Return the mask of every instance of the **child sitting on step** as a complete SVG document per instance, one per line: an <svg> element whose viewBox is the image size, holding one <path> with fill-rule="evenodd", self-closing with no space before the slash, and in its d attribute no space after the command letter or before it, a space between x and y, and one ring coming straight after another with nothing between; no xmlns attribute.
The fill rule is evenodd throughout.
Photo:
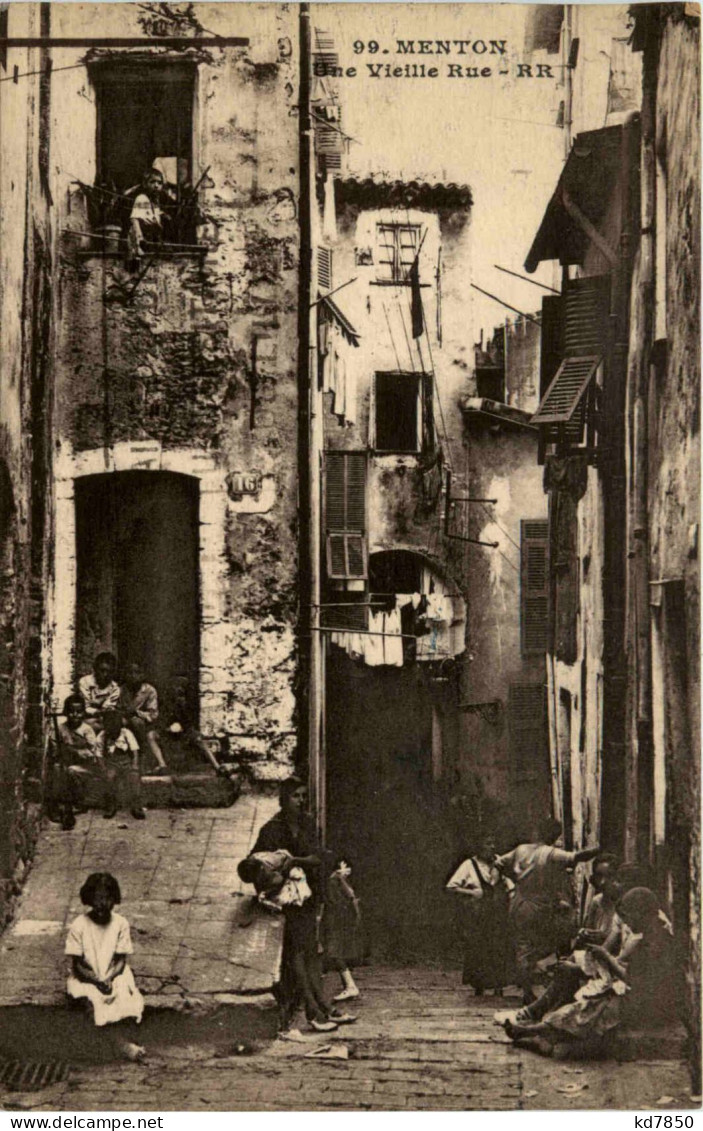
<svg viewBox="0 0 703 1131"><path fill-rule="evenodd" d="M140 1023L144 1008L144 1000L135 983L133 974L126 959L133 952L129 925L126 919L112 910L121 900L120 887L115 877L108 873L93 873L87 878L80 891L81 902L91 910L75 918L69 929L64 953L72 958L72 970L67 981L67 993L73 1000L84 1000L92 1010L94 1023L98 1027L128 1021ZM123 1038L118 1043L121 1052L130 1060L141 1060L145 1054L144 1048L126 1037L126 1031L123 1026Z"/></svg>

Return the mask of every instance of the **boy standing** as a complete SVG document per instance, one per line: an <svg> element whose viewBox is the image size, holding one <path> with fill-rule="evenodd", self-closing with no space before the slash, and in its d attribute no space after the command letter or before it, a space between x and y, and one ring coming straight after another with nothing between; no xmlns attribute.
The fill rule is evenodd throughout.
<svg viewBox="0 0 703 1131"><path fill-rule="evenodd" d="M123 714L127 726L137 739L141 750L147 747L157 762L156 775L169 774L160 746L155 726L158 719L158 696L155 688L145 681L143 669L140 664L133 662L127 666L125 680L120 689L118 705Z"/></svg>
<svg viewBox="0 0 703 1131"><path fill-rule="evenodd" d="M98 737L98 750L104 761L104 772L107 785L106 790L104 817L111 820L117 813L119 792L126 794L132 816L139 820L145 819L146 814L141 805L139 761L139 747L136 739L129 729L124 727L121 713L116 710L109 710L104 713L103 719L104 729Z"/></svg>
<svg viewBox="0 0 703 1131"><path fill-rule="evenodd" d="M93 672L81 677L79 681L79 691L83 698L88 722L97 731L102 729L104 712L115 709L118 705L120 690L115 678L117 664L115 656L109 652L100 652L93 661Z"/></svg>

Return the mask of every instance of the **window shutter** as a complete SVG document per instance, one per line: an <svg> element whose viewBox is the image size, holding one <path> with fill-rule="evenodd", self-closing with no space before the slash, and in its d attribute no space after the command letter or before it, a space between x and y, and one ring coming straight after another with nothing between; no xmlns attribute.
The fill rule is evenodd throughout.
<svg viewBox="0 0 703 1131"><path fill-rule="evenodd" d="M360 594L361 601L354 601L355 594L349 594L348 603L342 600L343 594L337 592L334 599L334 603L321 609L321 623L322 627L351 632L356 631L368 631L368 606L366 594Z"/></svg>
<svg viewBox="0 0 703 1131"><path fill-rule="evenodd" d="M366 494L367 460L365 452L326 451L325 456L325 522L327 534L327 563L328 577L336 579L365 579L368 569L366 536Z"/></svg>
<svg viewBox="0 0 703 1131"><path fill-rule="evenodd" d="M548 563L548 520L521 520L521 651L523 655L545 653L548 645L548 602L549 586Z"/></svg>
<svg viewBox="0 0 703 1131"><path fill-rule="evenodd" d="M543 298L541 316L540 383L540 401L542 401L560 365L563 355L563 299L561 295L550 295Z"/></svg>
<svg viewBox="0 0 703 1131"><path fill-rule="evenodd" d="M333 289L333 253L331 249L324 247L317 247L317 280L318 288L323 291L329 291Z"/></svg>
<svg viewBox="0 0 703 1131"><path fill-rule="evenodd" d="M509 720L511 759L515 769L525 771L540 769L544 757L545 737L545 688L541 682L531 684L511 684L508 693L508 716Z"/></svg>
<svg viewBox="0 0 703 1131"><path fill-rule="evenodd" d="M565 441L571 444L581 444L586 417L586 393L607 348L609 279L606 275L570 281L562 300L564 317L562 362L545 392L541 390L542 400L532 422L539 425L548 425L546 439L550 441ZM556 311L551 310L546 343L543 330L543 346L541 362L541 380L546 380L548 369L553 363L554 333L554 318Z"/></svg>
<svg viewBox="0 0 703 1131"><path fill-rule="evenodd" d="M368 576L367 564L366 541L364 534L348 533L327 533L327 570L329 579L363 580Z"/></svg>

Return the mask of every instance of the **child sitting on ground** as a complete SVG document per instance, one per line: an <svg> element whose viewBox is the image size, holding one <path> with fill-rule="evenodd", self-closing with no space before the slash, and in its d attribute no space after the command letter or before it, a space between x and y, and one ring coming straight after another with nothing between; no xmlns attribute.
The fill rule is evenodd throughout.
<svg viewBox="0 0 703 1131"><path fill-rule="evenodd" d="M80 891L81 902L91 910L75 918L68 931L64 953L72 958L72 970L67 981L67 994L75 1000L84 1000L92 1010L95 1026L100 1027L128 1020L140 1023L144 1008L144 1000L135 983L127 958L133 952L129 925L126 919L112 910L122 900L118 881L110 873L93 873L87 878ZM119 1043L120 1050L129 1060L141 1060L145 1054L144 1048L132 1040L122 1039Z"/></svg>
<svg viewBox="0 0 703 1131"><path fill-rule="evenodd" d="M84 700L87 720L96 732L102 729L104 712L118 707L120 690L115 678L117 664L115 656L109 652L100 652L93 661L93 672L80 678L78 689Z"/></svg>
<svg viewBox="0 0 703 1131"><path fill-rule="evenodd" d="M141 664L133 662L127 666L124 681L120 687L119 708L122 712L127 726L137 738L141 751L148 749L157 763L155 774L162 775L169 773L159 742L156 728L159 712L157 691L152 685L146 682Z"/></svg>
<svg viewBox="0 0 703 1131"><path fill-rule="evenodd" d="M238 868L238 874L245 883L250 883L256 888L259 902L270 910L279 911L288 906L301 906L312 894L304 873L291 854L285 850L255 852L240 862Z"/></svg>
<svg viewBox="0 0 703 1131"><path fill-rule="evenodd" d="M103 716L104 728L98 738L97 749L103 760L106 789L104 817L109 820L114 817L118 808L119 794L124 795L133 817L139 820L145 819L146 815L141 805L141 785L139 767L139 745L131 731L124 727L121 712L114 710L107 710Z"/></svg>
<svg viewBox="0 0 703 1131"><path fill-rule="evenodd" d="M359 997L359 990L351 973L350 965L363 963L364 947L359 901L350 882L352 868L346 857L338 857L327 884L323 921L325 945L325 968L338 971L342 982L342 990L334 997L333 1001L344 1001Z"/></svg>

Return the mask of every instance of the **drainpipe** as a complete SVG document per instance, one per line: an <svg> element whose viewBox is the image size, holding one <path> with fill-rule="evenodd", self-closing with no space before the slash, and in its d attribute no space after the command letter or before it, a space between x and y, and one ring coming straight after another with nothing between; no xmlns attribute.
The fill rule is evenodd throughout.
<svg viewBox="0 0 703 1131"><path fill-rule="evenodd" d="M311 29L309 5L301 2L299 20L300 77L299 86L299 148L300 184L299 207L300 249L298 325L299 352L298 357L299 551L299 619L300 631L299 762L307 763L311 803L320 832L324 833L324 769L321 757L323 701L323 642L319 630L320 580L320 522L321 415L318 409L315 344L316 313L313 304L312 238L315 197L314 130L311 109Z"/></svg>

